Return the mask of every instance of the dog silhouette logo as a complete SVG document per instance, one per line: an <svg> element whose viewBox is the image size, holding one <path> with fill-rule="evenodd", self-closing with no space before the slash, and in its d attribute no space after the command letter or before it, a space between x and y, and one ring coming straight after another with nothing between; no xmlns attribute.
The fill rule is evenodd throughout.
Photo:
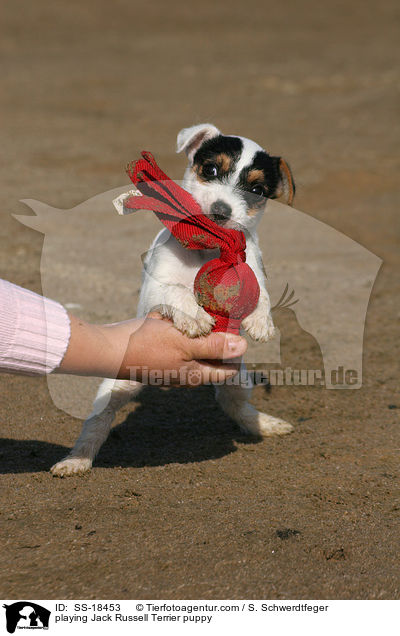
<svg viewBox="0 0 400 636"><path fill-rule="evenodd" d="M49 621L51 612L45 608L37 604L30 601L21 601L8 605L4 604L3 606L6 611L6 625L8 633L13 634L16 629L48 629Z"/></svg>

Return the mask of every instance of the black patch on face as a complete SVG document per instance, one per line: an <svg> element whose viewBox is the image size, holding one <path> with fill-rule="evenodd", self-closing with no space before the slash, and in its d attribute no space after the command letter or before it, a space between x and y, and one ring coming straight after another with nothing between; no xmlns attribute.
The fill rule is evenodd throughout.
<svg viewBox="0 0 400 636"><path fill-rule="evenodd" d="M194 155L193 164L197 172L201 172L204 165L209 167L217 165L217 174L213 175L211 170L209 169L207 174L203 172L201 176L204 181L213 181L217 180L222 181L234 172L236 164L240 157L243 148L243 144L240 138L219 135L204 142ZM221 165L221 157L226 156L230 161L229 169L225 170L224 161Z"/></svg>
<svg viewBox="0 0 400 636"><path fill-rule="evenodd" d="M247 204L250 206L256 205L258 201L261 205L264 198L276 198L279 184L281 179L279 166L280 158L271 156L264 151L257 151L253 158L252 163L241 170L236 187L244 197ZM253 193L251 190L257 186L262 186L265 194ZM251 179L254 170L260 173L255 180Z"/></svg>

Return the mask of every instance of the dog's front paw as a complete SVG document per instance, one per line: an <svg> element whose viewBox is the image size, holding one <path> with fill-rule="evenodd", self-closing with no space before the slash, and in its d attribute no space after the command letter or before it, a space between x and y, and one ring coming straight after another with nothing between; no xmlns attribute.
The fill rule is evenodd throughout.
<svg viewBox="0 0 400 636"><path fill-rule="evenodd" d="M265 342L269 340L274 334L275 330L272 319L271 314L257 308L252 313L243 320L242 326L252 339L256 341Z"/></svg>
<svg viewBox="0 0 400 636"><path fill-rule="evenodd" d="M209 334L216 320L206 312L203 308L199 307L195 318L194 318L181 310L174 310L173 315L173 321L176 328L189 337L193 338Z"/></svg>
<svg viewBox="0 0 400 636"><path fill-rule="evenodd" d="M90 470L92 465L92 461L88 458L71 457L67 457L59 462L52 466L50 470L53 476L62 477L73 475L82 474Z"/></svg>

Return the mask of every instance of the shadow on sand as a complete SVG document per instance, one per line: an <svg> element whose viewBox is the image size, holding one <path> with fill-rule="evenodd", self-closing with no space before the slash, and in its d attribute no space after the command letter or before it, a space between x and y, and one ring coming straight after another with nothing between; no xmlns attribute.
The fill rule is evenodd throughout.
<svg viewBox="0 0 400 636"><path fill-rule="evenodd" d="M225 415L215 401L212 387L199 387L191 390L171 388L167 390L153 387L144 389L134 403L134 409L123 422L113 428L95 461L94 466L113 468L117 466L130 467L158 466L173 463L189 463L219 458L236 451L236 442L245 443L258 443L259 439L242 434L235 423ZM24 440L2 439L0 443L0 474L48 471L50 466L67 454L69 449L63 446L36 440Z"/></svg>

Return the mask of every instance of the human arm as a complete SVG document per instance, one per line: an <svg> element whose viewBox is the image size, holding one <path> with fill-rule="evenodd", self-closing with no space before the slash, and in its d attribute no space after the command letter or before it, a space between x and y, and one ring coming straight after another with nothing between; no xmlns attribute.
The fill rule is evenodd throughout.
<svg viewBox="0 0 400 636"><path fill-rule="evenodd" d="M233 359L241 356L247 348L246 341L241 337L219 333L213 333L205 337L189 338L178 331L169 320L164 320L158 313L153 313L144 319L138 319L110 325L95 325L87 323L71 315L71 335L69 345L63 360L55 372L62 373L131 379L141 381L155 371L165 384L173 384L190 385L190 377L196 375L196 384L221 381L237 373L237 365ZM221 360L231 360L229 364Z"/></svg>
<svg viewBox="0 0 400 636"><path fill-rule="evenodd" d="M159 314L151 314L148 318L128 321L111 325L92 325L70 314L58 303L0 279L0 371L11 373L21 373L33 375L41 375L52 372L105 377L132 378L131 367L135 367L136 379L141 380L141 369L156 370L163 375L166 371L175 373L181 369L200 372L202 382L221 380L234 374L237 367L233 364L223 364L220 360L239 356L247 349L245 340L236 336L217 334L195 339L187 338L174 328L170 321L161 320ZM232 341L237 346L229 351L228 344ZM182 373L178 383L186 384Z"/></svg>

